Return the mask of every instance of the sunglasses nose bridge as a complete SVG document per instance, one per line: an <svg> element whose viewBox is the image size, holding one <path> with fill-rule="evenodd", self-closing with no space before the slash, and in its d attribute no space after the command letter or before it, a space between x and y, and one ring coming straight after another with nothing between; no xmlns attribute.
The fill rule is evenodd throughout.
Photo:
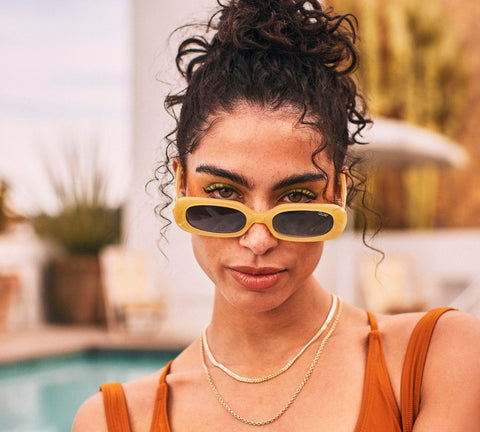
<svg viewBox="0 0 480 432"><path fill-rule="evenodd" d="M245 231L249 229L252 225L257 224L262 224L264 225L271 231L270 225L271 211L258 211L250 209L249 209L247 221L247 223L245 227Z"/></svg>

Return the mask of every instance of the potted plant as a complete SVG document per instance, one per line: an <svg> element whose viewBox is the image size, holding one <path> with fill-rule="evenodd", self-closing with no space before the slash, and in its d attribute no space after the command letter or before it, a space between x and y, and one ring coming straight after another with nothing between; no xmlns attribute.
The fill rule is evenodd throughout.
<svg viewBox="0 0 480 432"><path fill-rule="evenodd" d="M47 164L48 177L58 202L57 210L53 212L44 212L36 216L33 221L39 235L48 239L60 246L61 253L54 257L46 272L45 295L45 302L47 319L52 322L71 324L93 325L103 323L104 319L99 259L98 255L104 246L118 242L120 237L121 206L110 204L108 200L108 175L103 168L96 151L88 164L83 160L77 148L71 144L64 153L65 164L59 164L67 168L62 175Z"/></svg>

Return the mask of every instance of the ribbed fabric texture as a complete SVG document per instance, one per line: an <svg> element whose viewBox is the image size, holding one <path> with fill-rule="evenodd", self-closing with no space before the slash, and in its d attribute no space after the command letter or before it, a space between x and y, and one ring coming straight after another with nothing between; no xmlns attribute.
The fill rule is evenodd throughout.
<svg viewBox="0 0 480 432"><path fill-rule="evenodd" d="M108 431L121 432L130 432L130 425L126 401L123 389L121 383L112 383L99 386L101 391L102 391Z"/></svg>
<svg viewBox="0 0 480 432"><path fill-rule="evenodd" d="M437 308L425 314L415 327L408 344L402 373L401 386L401 410L397 406L388 373L383 347L382 336L374 315L368 312L371 329L368 340L368 352L361 409L354 432L411 432L420 407L420 394L425 362L434 327L441 315L451 309L447 308ZM101 386L109 432L131 432L127 407L122 387L118 382ZM168 386L165 380L172 364L171 360L166 366L159 380L155 401L150 432L171 432L169 424L167 407L168 399Z"/></svg>
<svg viewBox="0 0 480 432"><path fill-rule="evenodd" d="M157 390L155 403L150 432L171 432L169 427L167 407L168 395L168 386L166 382L166 377L171 367L172 361L170 361L166 366L160 378L159 383Z"/></svg>

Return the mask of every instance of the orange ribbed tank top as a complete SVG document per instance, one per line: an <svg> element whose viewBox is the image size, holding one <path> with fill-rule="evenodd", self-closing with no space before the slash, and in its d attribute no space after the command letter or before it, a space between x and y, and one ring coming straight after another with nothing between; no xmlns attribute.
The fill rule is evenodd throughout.
<svg viewBox="0 0 480 432"><path fill-rule="evenodd" d="M361 409L354 432L411 432L414 422L419 410L421 386L425 361L434 327L439 317L451 308L438 308L426 313L415 327L410 338L404 362L401 381L401 409L397 406L388 373L384 355L381 333L373 313L367 312L371 328L369 335L369 341ZM131 432L126 400L122 386L118 383L103 384L100 388L102 392L107 423L109 432ZM171 432L168 419L167 405L168 395L168 387L166 380L172 361L166 365L160 378L157 390L150 432Z"/></svg>

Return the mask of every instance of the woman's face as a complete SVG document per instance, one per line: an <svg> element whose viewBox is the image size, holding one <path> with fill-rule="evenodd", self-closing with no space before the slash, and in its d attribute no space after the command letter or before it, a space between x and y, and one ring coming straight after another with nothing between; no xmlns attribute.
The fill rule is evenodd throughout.
<svg viewBox="0 0 480 432"><path fill-rule="evenodd" d="M298 116L285 110L269 111L254 107L242 105L229 114L219 116L193 152L188 156L186 166L186 184L182 184L181 191L187 196L209 197L239 201L256 211L265 211L281 203L325 202L324 193L326 181L321 171L311 161L312 154L322 138L310 128L297 124ZM218 292L228 302L238 308L252 312L260 312L274 309L314 284L312 274L322 255L323 242L303 243L276 239L264 224L253 224L243 237L219 238L196 235L192 236L193 251L199 264L215 285ZM331 179L335 178L333 163L323 151L316 160ZM327 197L333 199L333 181L329 181Z"/></svg>

